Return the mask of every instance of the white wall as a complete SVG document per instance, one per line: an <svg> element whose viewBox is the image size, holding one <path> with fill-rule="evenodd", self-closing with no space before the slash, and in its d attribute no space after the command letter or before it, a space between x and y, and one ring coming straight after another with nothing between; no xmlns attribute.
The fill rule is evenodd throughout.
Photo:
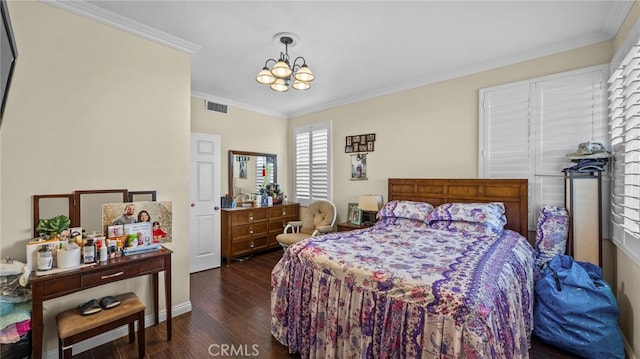
<svg viewBox="0 0 640 359"><path fill-rule="evenodd" d="M167 246L173 249L173 289L172 302L177 305L189 302L189 230L188 226L190 113L190 56L50 6L42 2L28 1L23 2L9 1L9 8L19 54L0 133L1 170L0 175L1 212L0 245L2 256L13 256L24 261L26 241L32 238L32 195L66 193L76 190L106 189L157 190L159 201L173 201L173 242ZM143 277L104 286L45 302L45 351L57 347L54 314L90 299L132 290L142 297L151 309L150 280ZM164 300L159 304L164 310Z"/></svg>

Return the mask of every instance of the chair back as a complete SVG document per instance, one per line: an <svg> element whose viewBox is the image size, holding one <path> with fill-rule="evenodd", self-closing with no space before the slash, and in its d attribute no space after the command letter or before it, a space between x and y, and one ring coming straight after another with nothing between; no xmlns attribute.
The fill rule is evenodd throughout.
<svg viewBox="0 0 640 359"><path fill-rule="evenodd" d="M337 212L335 206L332 202L325 200L318 200L318 201L311 203L308 207L302 219L302 227L300 232L311 235L315 230L316 228L324 226L333 226L335 223Z"/></svg>

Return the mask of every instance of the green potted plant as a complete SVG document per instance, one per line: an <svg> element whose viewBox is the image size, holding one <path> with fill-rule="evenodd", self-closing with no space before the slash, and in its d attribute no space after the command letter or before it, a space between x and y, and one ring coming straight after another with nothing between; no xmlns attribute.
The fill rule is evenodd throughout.
<svg viewBox="0 0 640 359"><path fill-rule="evenodd" d="M57 237L63 230L68 229L71 223L70 219L64 215L60 215L47 219L40 219L37 225L36 229L38 233L43 234L52 238Z"/></svg>

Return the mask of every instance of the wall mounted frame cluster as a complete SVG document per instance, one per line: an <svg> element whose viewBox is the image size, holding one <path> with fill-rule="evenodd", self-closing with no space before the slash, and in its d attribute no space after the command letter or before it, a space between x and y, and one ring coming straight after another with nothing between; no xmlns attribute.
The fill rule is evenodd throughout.
<svg viewBox="0 0 640 359"><path fill-rule="evenodd" d="M345 153L374 152L374 144L376 137L375 133L369 133L371 134L354 135L350 136L346 136L345 143Z"/></svg>

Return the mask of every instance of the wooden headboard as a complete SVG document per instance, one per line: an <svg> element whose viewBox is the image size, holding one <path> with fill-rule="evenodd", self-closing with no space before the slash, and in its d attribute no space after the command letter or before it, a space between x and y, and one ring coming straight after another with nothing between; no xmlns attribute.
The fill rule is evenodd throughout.
<svg viewBox="0 0 640 359"><path fill-rule="evenodd" d="M450 202L474 203L493 202L503 202L505 206L507 221L505 228L518 232L526 238L528 234L528 181L524 179L401 179L389 178L388 183L388 201L397 200L406 200L429 203L435 206Z"/></svg>

